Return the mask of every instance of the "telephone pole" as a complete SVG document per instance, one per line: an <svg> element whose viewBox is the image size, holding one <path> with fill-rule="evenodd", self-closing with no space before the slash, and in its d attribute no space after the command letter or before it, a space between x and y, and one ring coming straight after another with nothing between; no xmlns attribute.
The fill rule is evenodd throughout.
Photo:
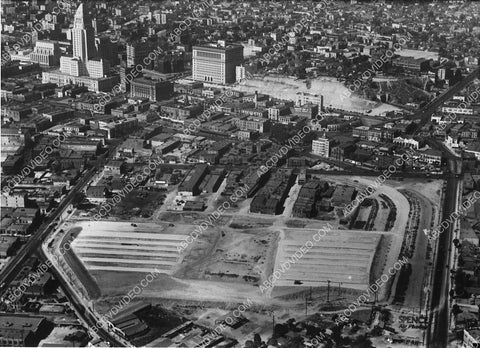
<svg viewBox="0 0 480 348"><path fill-rule="evenodd" d="M274 335L275 321L275 315L273 310L271 311L272 315L272 336Z"/></svg>
<svg viewBox="0 0 480 348"><path fill-rule="evenodd" d="M305 314L307 317L307 310L308 302L308 298L309 297L305 296Z"/></svg>
<svg viewBox="0 0 480 348"><path fill-rule="evenodd" d="M330 282L332 281L328 280L327 281L327 303L331 302L329 300L330 286Z"/></svg>

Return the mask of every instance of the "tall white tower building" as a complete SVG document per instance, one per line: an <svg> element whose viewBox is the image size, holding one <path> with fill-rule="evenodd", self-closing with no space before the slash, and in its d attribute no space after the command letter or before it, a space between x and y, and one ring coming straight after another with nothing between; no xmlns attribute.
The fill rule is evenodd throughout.
<svg viewBox="0 0 480 348"><path fill-rule="evenodd" d="M95 45L94 30L91 24L91 20L87 14L84 9L84 5L80 4L76 12L74 19L74 26L72 32L73 56L81 59L84 63L95 56Z"/></svg>
<svg viewBox="0 0 480 348"><path fill-rule="evenodd" d="M326 137L324 132L323 137L319 137L318 139L312 141L312 152L313 154L328 158L330 154L330 146L331 140Z"/></svg>
<svg viewBox="0 0 480 348"><path fill-rule="evenodd" d="M80 4L76 12L74 19L74 26L71 31L73 51L73 56L62 56L60 59L60 69L62 73L73 76L89 76L95 78L100 78L105 76L105 74L109 69L109 64L103 59L96 58L97 52L96 53L94 30L91 24L92 22L90 18L86 12L83 4Z"/></svg>

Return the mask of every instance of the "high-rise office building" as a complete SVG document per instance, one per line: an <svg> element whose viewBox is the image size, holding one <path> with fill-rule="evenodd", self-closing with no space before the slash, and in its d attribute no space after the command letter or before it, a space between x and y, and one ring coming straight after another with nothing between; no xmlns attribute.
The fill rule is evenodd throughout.
<svg viewBox="0 0 480 348"><path fill-rule="evenodd" d="M95 37L95 46L98 57L109 61L110 65L115 65L119 63L118 54L118 47L116 43L112 43L109 37Z"/></svg>
<svg viewBox="0 0 480 348"><path fill-rule="evenodd" d="M319 137L317 140L313 140L312 143L312 152L313 154L328 158L330 154L330 146L331 140L327 138L324 133L323 137Z"/></svg>
<svg viewBox="0 0 480 348"><path fill-rule="evenodd" d="M243 47L239 45L226 45L223 43L200 46L194 46L193 49L192 63L193 69L193 79L197 81L208 82L219 84L223 84L234 83L236 79L236 66L243 64Z"/></svg>
<svg viewBox="0 0 480 348"><path fill-rule="evenodd" d="M143 42L136 42L132 43L128 43L126 46L127 63L127 67L134 66L141 64L145 68L151 68L150 63L149 66L145 66L144 60L152 50L148 44Z"/></svg>
<svg viewBox="0 0 480 348"><path fill-rule="evenodd" d="M58 42L54 41L44 40L40 40L36 42L34 50L30 55L30 60L33 62L38 63L42 66L48 67L58 65L60 57L60 50Z"/></svg>
<svg viewBox="0 0 480 348"><path fill-rule="evenodd" d="M156 58L154 64L154 70L163 73L176 73L184 71L185 59L183 52L177 53L168 54L164 56Z"/></svg>
<svg viewBox="0 0 480 348"><path fill-rule="evenodd" d="M120 68L120 81L121 89L124 91L129 92L130 90L130 80L126 78L135 68L133 67L128 67L124 65L124 63L123 62ZM137 76L142 78L143 74L144 73L140 72L139 72Z"/></svg>
<svg viewBox="0 0 480 348"><path fill-rule="evenodd" d="M245 79L246 77L246 68L243 66L236 66L236 81L239 82Z"/></svg>
<svg viewBox="0 0 480 348"><path fill-rule="evenodd" d="M96 52L95 51L95 47L94 30L91 24L91 20L84 8L83 4L80 4L76 12L74 19L74 26L72 32L73 56L80 58L84 62L94 57Z"/></svg>

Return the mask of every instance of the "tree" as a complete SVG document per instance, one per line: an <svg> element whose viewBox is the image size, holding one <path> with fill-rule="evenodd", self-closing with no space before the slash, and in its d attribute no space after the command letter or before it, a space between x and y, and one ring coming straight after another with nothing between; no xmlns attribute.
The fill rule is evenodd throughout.
<svg viewBox="0 0 480 348"><path fill-rule="evenodd" d="M287 320L287 324L288 324L289 331L294 331L296 329L295 320L294 318L291 318Z"/></svg>
<svg viewBox="0 0 480 348"><path fill-rule="evenodd" d="M372 342L364 335L360 335L353 341L351 347L354 348L373 348Z"/></svg>
<svg viewBox="0 0 480 348"><path fill-rule="evenodd" d="M283 324L276 324L274 328L273 338L274 337L281 337L285 335L289 331L288 326L287 326Z"/></svg>
<svg viewBox="0 0 480 348"><path fill-rule="evenodd" d="M245 343L245 344L244 348L253 348L255 347L254 343L250 340L247 340Z"/></svg>
<svg viewBox="0 0 480 348"><path fill-rule="evenodd" d="M286 346L290 348L303 348L304 346L303 342L303 338L299 336L298 336L290 339Z"/></svg>
<svg viewBox="0 0 480 348"><path fill-rule="evenodd" d="M452 313L455 317L459 314L463 312L462 311L457 304L456 304L452 306Z"/></svg>
<svg viewBox="0 0 480 348"><path fill-rule="evenodd" d="M453 82L453 84L455 84L463 80L463 75L462 77L461 70L459 69L457 69L454 75Z"/></svg>
<svg viewBox="0 0 480 348"><path fill-rule="evenodd" d="M257 333L255 333L254 336L254 341L253 339L255 346L256 347L260 347L261 343L262 343L261 338L261 336Z"/></svg>
<svg viewBox="0 0 480 348"><path fill-rule="evenodd" d="M278 342L277 339L273 338L271 338L267 341L267 345L272 346L278 346Z"/></svg>
<svg viewBox="0 0 480 348"><path fill-rule="evenodd" d="M464 289L466 285L467 279L466 280L466 275L462 270L458 270L455 275L455 291L457 295L458 296L462 296L464 293Z"/></svg>
<svg viewBox="0 0 480 348"><path fill-rule="evenodd" d="M77 208L79 204L83 202L84 201L86 197L84 193L82 192L76 192L72 200L72 204L74 208Z"/></svg>
<svg viewBox="0 0 480 348"><path fill-rule="evenodd" d="M456 237L453 241L454 246L457 248L459 248L459 241Z"/></svg>

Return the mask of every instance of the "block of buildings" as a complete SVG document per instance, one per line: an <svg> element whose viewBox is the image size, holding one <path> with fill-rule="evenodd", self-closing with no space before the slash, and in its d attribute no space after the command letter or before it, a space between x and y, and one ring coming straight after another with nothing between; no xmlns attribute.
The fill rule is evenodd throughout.
<svg viewBox="0 0 480 348"><path fill-rule="evenodd" d="M250 207L250 212L257 213L275 215L280 214L283 209L283 205L288 194L295 180L295 176L292 169L277 169L271 176L265 184L258 192L252 201Z"/></svg>

